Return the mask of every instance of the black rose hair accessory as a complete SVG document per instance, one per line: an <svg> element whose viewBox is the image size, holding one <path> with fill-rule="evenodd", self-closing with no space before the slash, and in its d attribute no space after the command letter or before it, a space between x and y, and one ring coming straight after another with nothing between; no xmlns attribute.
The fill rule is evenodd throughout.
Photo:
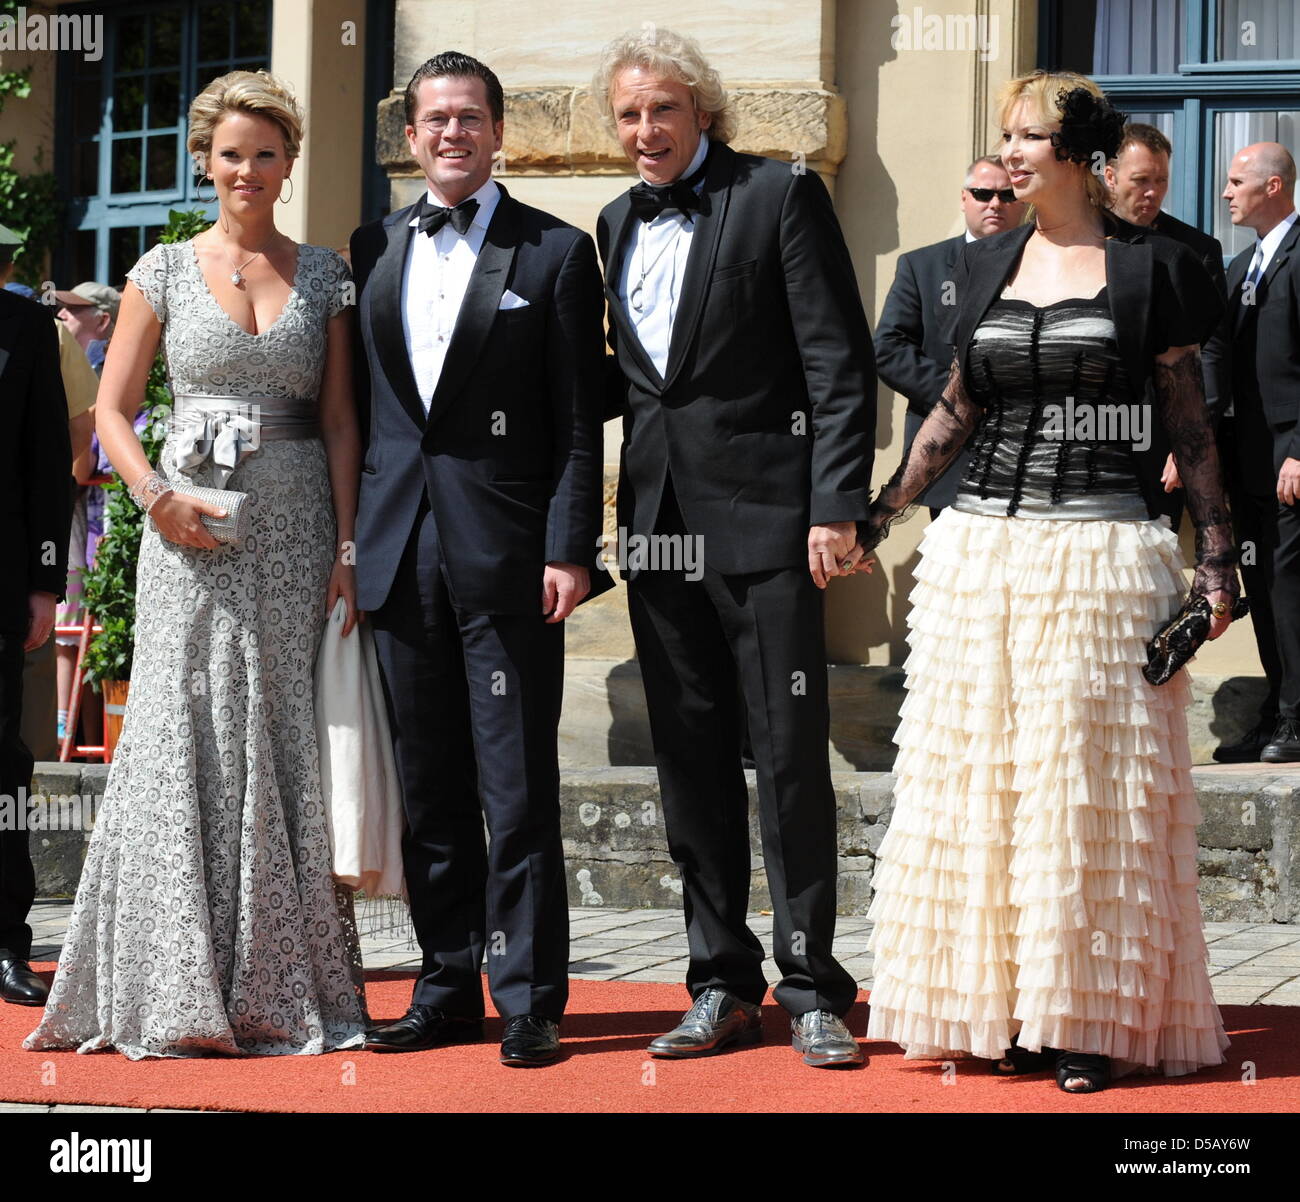
<svg viewBox="0 0 1300 1202"><path fill-rule="evenodd" d="M1099 150L1107 161L1114 157L1120 148L1128 115L1115 109L1105 97L1098 97L1086 88L1077 87L1068 91L1062 89L1057 95L1057 104L1061 112L1061 130L1051 134L1051 141L1056 150L1056 159L1090 164Z"/></svg>

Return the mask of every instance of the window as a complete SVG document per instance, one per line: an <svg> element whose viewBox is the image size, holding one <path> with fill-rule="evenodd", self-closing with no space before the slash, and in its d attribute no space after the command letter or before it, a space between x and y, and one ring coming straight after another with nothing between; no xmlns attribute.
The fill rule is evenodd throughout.
<svg viewBox="0 0 1300 1202"><path fill-rule="evenodd" d="M204 197L185 149L187 105L214 78L232 69L256 69L270 64L271 5L245 0L190 0L178 3L95 5L95 11L104 13L104 53L99 63L85 62L77 52L63 52L60 74L60 128L72 128L72 138L60 144L59 175L69 198L69 236L55 264L57 276L74 281L96 279L120 287L129 268L154 241L171 208L201 208L215 214L210 184Z"/></svg>
<svg viewBox="0 0 1300 1202"><path fill-rule="evenodd" d="M1300 5L1291 0L1047 0L1040 5L1040 63L1090 74L1131 118L1158 126L1174 146L1167 210L1218 237L1228 258L1250 245L1253 235L1232 226L1222 196L1228 164L1239 149L1257 140L1275 140L1300 153Z"/></svg>

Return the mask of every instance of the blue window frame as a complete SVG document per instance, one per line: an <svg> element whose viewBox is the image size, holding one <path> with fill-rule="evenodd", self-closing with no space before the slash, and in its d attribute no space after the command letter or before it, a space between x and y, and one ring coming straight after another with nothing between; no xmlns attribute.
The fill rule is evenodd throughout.
<svg viewBox="0 0 1300 1202"><path fill-rule="evenodd" d="M1047 67L1072 69L1093 77L1120 108L1166 132L1174 148L1170 190L1165 207L1182 219L1216 235L1229 258L1249 244L1254 235L1232 227L1222 196L1228 162L1242 146L1258 140L1278 140L1300 158L1300 6L1293 0L1065 0L1041 0L1039 61Z"/></svg>
<svg viewBox="0 0 1300 1202"><path fill-rule="evenodd" d="M104 52L99 62L87 62L75 51L61 54L58 89L58 128L72 133L59 141L56 170L68 201L68 236L55 259L56 276L73 281L93 279L121 286L127 270L152 243L172 208L199 208L216 215L210 184L204 197L185 149L188 102L214 78L233 69L253 69L270 66L271 5L253 0L180 0L174 3L100 3L92 9L104 15Z"/></svg>

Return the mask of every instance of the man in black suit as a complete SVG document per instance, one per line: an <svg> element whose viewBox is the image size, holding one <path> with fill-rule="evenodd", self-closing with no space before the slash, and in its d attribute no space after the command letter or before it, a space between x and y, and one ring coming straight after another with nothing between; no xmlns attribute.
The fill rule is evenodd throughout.
<svg viewBox="0 0 1300 1202"><path fill-rule="evenodd" d="M1276 143L1256 143L1240 151L1230 164L1225 192L1233 224L1254 230L1256 242L1232 260L1227 273L1229 304L1222 323L1205 350L1217 387L1207 398L1217 419L1231 403L1234 412L1231 458L1224 457L1236 537L1242 550L1241 570L1260 657L1270 688L1256 727L1240 744L1217 750L1216 759L1229 762L1300 762L1300 331L1300 226L1293 200L1296 166L1290 151Z"/></svg>
<svg viewBox="0 0 1300 1202"><path fill-rule="evenodd" d="M908 400L904 431L904 458L923 421L947 385L952 353L944 328L950 323L955 299L951 294L952 271L959 251L965 243L1013 228L1023 220L1026 204L1015 201L1007 173L997 156L983 156L969 165L959 199L967 230L961 235L902 254L897 263L895 279L886 298L875 333L874 345L877 368L881 381ZM954 499L969 458L964 450L916 500L929 506L932 519Z"/></svg>
<svg viewBox="0 0 1300 1202"><path fill-rule="evenodd" d="M484 1012L480 971L486 948L492 1000L506 1022L501 1062L518 1067L548 1063L559 1055L558 1025L567 1001L568 911L559 814L557 733L563 677L563 621L585 597L610 586L603 573L591 580L601 522L601 283L591 238L547 214L517 202L492 179L493 156L502 143L503 93L495 74L469 56L447 51L419 67L406 90L407 139L428 183L426 198L354 233L352 255L365 369L361 387L368 437L357 521L358 606L370 613L388 704L407 820L405 872L423 964L406 1016L368 1036L372 1051L408 1051L481 1037Z"/></svg>
<svg viewBox="0 0 1300 1202"><path fill-rule="evenodd" d="M1160 130L1145 123L1128 123L1124 129L1122 143L1116 156L1105 167L1105 181L1110 194L1112 211L1122 219L1182 243L1196 255L1208 272L1222 297L1227 300L1222 247L1217 239L1163 211L1162 207L1169 188L1172 145ZM1176 532L1181 522L1183 507L1181 484L1171 453L1164 463L1160 481L1164 494L1160 511L1170 518L1171 525ZM1206 378L1207 396L1213 396L1217 390L1214 382Z"/></svg>
<svg viewBox="0 0 1300 1202"><path fill-rule="evenodd" d="M618 39L608 47L595 87L642 182L604 208L597 223L610 313L610 413L623 417L618 524L628 538L701 552L627 567L628 605L647 698L670 852L681 872L690 955L687 983L694 1003L679 1028L651 1042L652 1055L699 1056L761 1038L759 1006L766 992L761 945L745 923L750 879L748 797L741 756L746 717L757 769L760 823L774 918L775 958L783 976L774 996L793 1017L794 1043L811 1065L855 1063L861 1053L841 1020L856 997L856 983L831 954L836 908L836 810L828 763L829 724L822 590L855 546L856 523L868 510L876 389L870 339L849 256L821 178L792 165L732 151L726 93L694 43L660 27Z"/></svg>
<svg viewBox="0 0 1300 1202"><path fill-rule="evenodd" d="M7 810L0 825L0 996L5 1002L33 1006L45 1004L48 988L29 968L32 932L26 921L36 892L25 819L19 822L20 791L30 788L33 759L20 734L24 655L44 645L53 630L56 603L64 594L72 509L71 452L66 401L59 368L58 339L46 308L0 288L0 416L6 435L0 439L0 670L0 795Z"/></svg>

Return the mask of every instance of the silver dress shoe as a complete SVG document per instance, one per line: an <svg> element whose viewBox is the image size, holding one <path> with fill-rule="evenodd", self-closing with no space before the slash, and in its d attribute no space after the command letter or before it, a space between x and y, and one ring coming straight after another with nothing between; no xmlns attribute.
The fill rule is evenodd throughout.
<svg viewBox="0 0 1300 1202"><path fill-rule="evenodd" d="M831 1067L863 1063L864 1058L860 1047L840 1018L825 1010L812 1010L792 1019L792 1046L803 1055L804 1063L814 1067Z"/></svg>
<svg viewBox="0 0 1300 1202"><path fill-rule="evenodd" d="M651 1055L672 1058L686 1058L712 1055L732 1046L752 1045L762 1041L761 1007L743 1001L720 988L709 988L700 993L678 1027L652 1041L647 1049Z"/></svg>

